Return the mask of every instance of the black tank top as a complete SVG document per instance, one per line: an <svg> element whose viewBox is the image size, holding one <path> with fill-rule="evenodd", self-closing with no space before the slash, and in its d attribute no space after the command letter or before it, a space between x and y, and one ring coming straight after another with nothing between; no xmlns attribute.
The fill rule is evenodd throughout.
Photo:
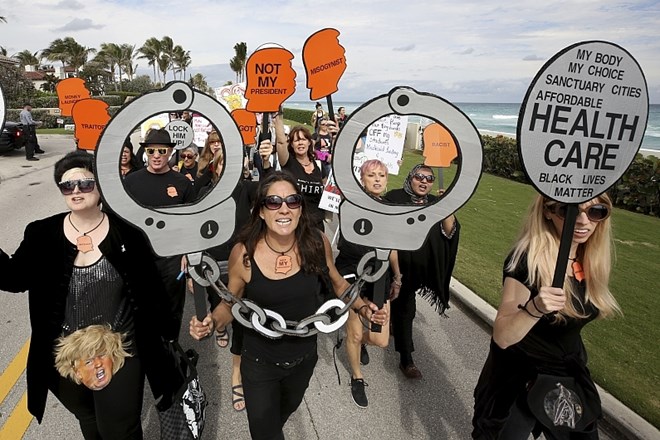
<svg viewBox="0 0 660 440"><path fill-rule="evenodd" d="M265 277L257 265L254 259L251 259L251 281L246 285L244 295L261 307L278 313L283 316L285 320L298 321L311 315L316 311L320 304L321 277L315 274L307 274L300 270L292 276L279 280L273 280ZM248 353L251 357L262 359L268 362L283 362L296 360L316 350L316 335L307 337L284 336L278 339L271 339L264 336L252 329L246 329L243 344L243 351Z"/></svg>

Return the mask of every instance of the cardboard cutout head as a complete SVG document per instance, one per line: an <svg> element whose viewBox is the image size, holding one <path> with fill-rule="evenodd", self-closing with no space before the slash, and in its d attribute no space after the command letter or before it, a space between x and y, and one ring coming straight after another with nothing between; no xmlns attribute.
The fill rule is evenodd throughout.
<svg viewBox="0 0 660 440"><path fill-rule="evenodd" d="M81 78L67 78L57 83L56 88L59 101L59 106L62 116L72 116L72 111L73 107L78 101L91 98L91 94L85 85L85 81Z"/></svg>
<svg viewBox="0 0 660 440"><path fill-rule="evenodd" d="M452 161L458 154L455 142L449 131L444 128L440 123L432 123L425 127L423 133L424 148L423 155L426 158L424 164L431 167L449 167Z"/></svg>
<svg viewBox="0 0 660 440"><path fill-rule="evenodd" d="M73 381L77 384L83 384L88 388L95 391L105 388L123 365L126 357L132 356L126 351L127 345L124 340L125 336L112 330L109 325L92 325L78 330L67 336L58 338L55 353L55 365L60 375Z"/></svg>
<svg viewBox="0 0 660 440"><path fill-rule="evenodd" d="M296 73L291 64L293 54L280 46L257 49L248 59L246 65L247 82L245 96L247 100L246 109L252 112L277 112L282 103L295 92L295 83Z"/></svg>
<svg viewBox="0 0 660 440"><path fill-rule="evenodd" d="M231 112L232 117L238 126L241 134L244 145L250 145L255 143L257 119L255 114L245 109L236 109Z"/></svg>
<svg viewBox="0 0 660 440"><path fill-rule="evenodd" d="M346 68L345 49L340 45L338 40L339 32L335 29L328 28L319 31L310 36L306 41L303 48L303 61L307 75L307 81L306 85L310 90L310 99L314 100L322 98L332 94L338 90L338 83Z"/></svg>
<svg viewBox="0 0 660 440"><path fill-rule="evenodd" d="M94 99L84 99L75 103L72 109L71 113L74 120L75 128L74 135L78 142L78 148L86 150L95 150L100 135L103 130L110 119L110 116L107 111L109 105L103 101Z"/></svg>

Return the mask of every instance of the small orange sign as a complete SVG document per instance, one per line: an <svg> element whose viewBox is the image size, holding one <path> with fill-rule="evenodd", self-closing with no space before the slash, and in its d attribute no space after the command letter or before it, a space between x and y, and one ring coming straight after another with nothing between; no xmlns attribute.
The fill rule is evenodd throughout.
<svg viewBox="0 0 660 440"><path fill-rule="evenodd" d="M278 111L282 103L295 92L295 83L296 73L291 64L293 57L292 53L280 46L272 46L258 49L248 58L246 65L246 85L245 96L247 100L246 109L252 112L265 112L269 113Z"/></svg>
<svg viewBox="0 0 660 440"><path fill-rule="evenodd" d="M338 90L338 82L346 69L345 48L339 44L338 37L340 33L335 29L327 28L316 32L307 39L303 47L303 62L307 76L307 82L306 86L310 89L310 100L316 100L330 95Z"/></svg>
<svg viewBox="0 0 660 440"><path fill-rule="evenodd" d="M56 88L59 101L59 106L62 116L72 116L72 109L75 103L81 100L91 98L91 94L85 85L85 81L81 78L67 78L57 83Z"/></svg>
<svg viewBox="0 0 660 440"><path fill-rule="evenodd" d="M176 187L172 186L168 186L167 189L167 195L172 198L177 197L178 195L178 193Z"/></svg>
<svg viewBox="0 0 660 440"><path fill-rule="evenodd" d="M453 159L457 157L457 148L454 139L448 130L438 123L432 123L425 127L423 133L424 149L423 154L425 158L424 164L433 167L449 167Z"/></svg>
<svg viewBox="0 0 660 440"><path fill-rule="evenodd" d="M71 114L74 120L75 128L74 135L78 142L78 148L86 150L95 150L101 133L110 119L108 112L108 104L101 100L93 99L83 99L75 103L72 109Z"/></svg>
<svg viewBox="0 0 660 440"><path fill-rule="evenodd" d="M251 145L256 143L256 128L257 122L256 115L248 110L239 108L232 111L231 116L238 126L242 139L244 145Z"/></svg>

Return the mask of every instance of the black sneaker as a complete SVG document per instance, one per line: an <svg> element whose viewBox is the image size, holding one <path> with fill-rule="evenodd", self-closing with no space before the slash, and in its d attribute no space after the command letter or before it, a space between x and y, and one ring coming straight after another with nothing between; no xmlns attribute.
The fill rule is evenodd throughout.
<svg viewBox="0 0 660 440"><path fill-rule="evenodd" d="M35 157L29 157L25 159L28 161L39 161L39 159Z"/></svg>
<svg viewBox="0 0 660 440"><path fill-rule="evenodd" d="M360 354L360 364L363 365L368 365L370 361L369 355L367 351L365 343L361 345Z"/></svg>
<svg viewBox="0 0 660 440"><path fill-rule="evenodd" d="M368 401L367 397L365 393L365 386L369 385L362 379L356 379L351 377L351 392L353 400L356 405L361 408L366 408L368 405Z"/></svg>

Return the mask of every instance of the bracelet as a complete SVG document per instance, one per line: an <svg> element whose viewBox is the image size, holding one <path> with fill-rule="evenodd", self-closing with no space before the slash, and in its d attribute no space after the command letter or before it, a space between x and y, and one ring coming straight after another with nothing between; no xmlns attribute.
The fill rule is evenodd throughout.
<svg viewBox="0 0 660 440"><path fill-rule="evenodd" d="M539 316L533 315L527 308L527 304L532 300L531 298L523 305L524 304L520 304L516 307L519 307L517 308L523 310L530 316L537 319L541 319L543 316Z"/></svg>
<svg viewBox="0 0 660 440"><path fill-rule="evenodd" d="M536 304L534 300L534 298L532 298L530 299L536 310L538 312L542 315L545 315L545 313L540 310L539 309Z"/></svg>
<svg viewBox="0 0 660 440"><path fill-rule="evenodd" d="M403 284L399 281L394 280L393 279L392 284L395 286L400 288L402 285Z"/></svg>

